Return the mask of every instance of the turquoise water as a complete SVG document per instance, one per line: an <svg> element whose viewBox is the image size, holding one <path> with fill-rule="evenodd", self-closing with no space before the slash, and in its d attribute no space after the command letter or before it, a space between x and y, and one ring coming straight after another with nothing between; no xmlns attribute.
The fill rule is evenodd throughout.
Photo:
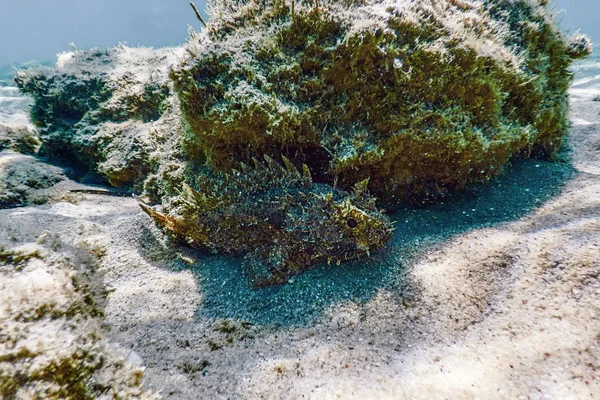
<svg viewBox="0 0 600 400"><path fill-rule="evenodd" d="M33 103L28 98L21 95L17 88L8 85L0 86L0 122L11 125L27 125L30 123L28 113L28 106Z"/></svg>
<svg viewBox="0 0 600 400"><path fill-rule="evenodd" d="M4 66L0 66L0 123L3 123L11 125L29 125L28 108L32 102L27 98L22 95L14 85L12 78L16 67L9 65Z"/></svg>
<svg viewBox="0 0 600 400"><path fill-rule="evenodd" d="M21 69L43 65L47 66L54 65L48 62L31 61L27 63L18 65L4 65L0 66L0 123L12 125L26 125L30 124L29 115L29 107L33 102L27 97L23 96L15 86L13 79L16 69Z"/></svg>
<svg viewBox="0 0 600 400"><path fill-rule="evenodd" d="M600 96L600 56L593 55L585 60L573 64L571 69L574 73L574 79L570 91L569 90L571 100L576 102L581 101L588 101Z"/></svg>

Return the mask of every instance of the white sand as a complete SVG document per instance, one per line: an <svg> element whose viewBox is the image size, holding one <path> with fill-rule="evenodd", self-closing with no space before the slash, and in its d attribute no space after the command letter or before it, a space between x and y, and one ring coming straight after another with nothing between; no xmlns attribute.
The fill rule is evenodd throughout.
<svg viewBox="0 0 600 400"><path fill-rule="evenodd" d="M107 338L123 352L140 356L145 367L145 386L166 398L181 399L299 399L591 399L600 397L600 155L600 102L582 101L573 102L571 138L575 174L560 192L533 212L517 220L485 229L474 229L420 252L403 273L393 272L404 285L383 285L361 299L339 297L337 301L325 302L316 321L286 325L279 316L286 310L274 308L256 311L276 319L281 326L252 321L254 326L232 317L244 278L229 272L239 264L227 257L212 256L173 247L141 212L133 199L87 195L72 203L61 202L48 205L0 211L0 228L22 241L32 240L50 230L67 243L85 241L106 249L99 272L109 292L106 307ZM301 277L283 290L290 305L306 291L318 298L320 282ZM216 300L231 307L212 307ZM277 289L259 296L277 296Z"/></svg>

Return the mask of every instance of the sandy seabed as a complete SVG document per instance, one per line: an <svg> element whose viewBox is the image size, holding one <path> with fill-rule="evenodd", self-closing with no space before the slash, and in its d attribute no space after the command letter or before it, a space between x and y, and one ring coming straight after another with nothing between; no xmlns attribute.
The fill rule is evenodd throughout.
<svg viewBox="0 0 600 400"><path fill-rule="evenodd" d="M106 344L135 368L144 368L144 388L171 399L600 399L600 101L573 101L570 117L571 171L565 174L549 164L530 162L520 169L530 174L528 179L510 173L494 186L494 198L484 189L475 199L458 201L459 206L393 214L399 226L389 247L365 261L310 271L281 288L250 291L235 257L208 255L171 245L132 199L88 194L59 197L47 205L0 210L0 230L13 248L33 248L77 263L72 246L82 246L99 256L99 263L87 280L106 289L104 300L97 303L105 317L93 327L101 331ZM0 325L4 330L21 303L30 305L36 295L60 299L47 278L60 276L49 263L2 275L1 291ZM21 341L44 339L53 343L40 350L51 359L75 339L62 333L54 320L36 328L33 322ZM529 206L504 218L487 218L494 209L501 213L517 208L532 189ZM543 195L549 181L555 186L552 195ZM62 245L46 245L48 236ZM453 224L461 227L434 234ZM76 183L61 183L58 192Z"/></svg>

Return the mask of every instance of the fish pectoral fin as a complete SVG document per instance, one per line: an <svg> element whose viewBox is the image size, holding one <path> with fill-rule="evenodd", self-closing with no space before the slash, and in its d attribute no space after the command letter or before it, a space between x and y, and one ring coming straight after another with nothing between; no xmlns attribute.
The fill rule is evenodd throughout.
<svg viewBox="0 0 600 400"><path fill-rule="evenodd" d="M296 275L295 269L286 257L285 252L281 246L264 245L247 254L244 258L243 266L249 282L253 289L271 285L279 285L287 283L291 276Z"/></svg>
<svg viewBox="0 0 600 400"><path fill-rule="evenodd" d="M150 216L157 224L163 227L169 231L174 234L181 234L177 219L171 216L156 211L144 202L137 196L133 195L134 199L138 200L138 203L144 212Z"/></svg>

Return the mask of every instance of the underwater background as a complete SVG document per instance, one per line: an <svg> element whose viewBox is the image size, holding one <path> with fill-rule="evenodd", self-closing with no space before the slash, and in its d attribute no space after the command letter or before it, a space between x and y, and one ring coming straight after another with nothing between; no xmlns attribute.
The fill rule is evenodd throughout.
<svg viewBox="0 0 600 400"><path fill-rule="evenodd" d="M35 0L10 1L2 0L0 6L3 17L0 26L0 35L3 39L0 46L0 76L13 66L22 64L32 60L43 60L54 63L56 54L63 51L73 50L69 43L74 43L80 50L92 47L112 47L123 41L130 46L143 45L156 47L180 45L186 40L188 25L198 28L198 23L186 0L131 0L124 2L117 0L86 2L75 0L58 0L51 2L42 2ZM596 43L600 37L600 29L597 23L597 16L600 11L600 4L594 0L557 0L552 2L558 11L558 19L562 28L570 33L580 30L591 38ZM206 1L198 0L195 3L206 19Z"/></svg>
<svg viewBox="0 0 600 400"><path fill-rule="evenodd" d="M402 208L394 211L392 218L399 229L388 247L391 251L375 254L369 262L350 262L345 268L332 271L324 265L295 278L294 284L254 291L238 278L243 274L240 263L227 255L194 268L199 274L207 296L202 312L221 317L242 319L261 324L299 325L318 318L329 305L345 300L366 301L381 287L392 286L400 289L403 285L401 272L411 258L418 254L423 247L438 243L454 235L470 230L516 219L536 208L558 192L573 172L566 151L557 162L529 159L515 161L504 173L487 184L472 185L439 203L422 208ZM14 126L30 124L28 114L32 101L20 93L12 80L15 69L54 64L48 58L24 63L6 63L0 70L0 122ZM157 34L181 23L197 24L186 1L172 7L170 14L161 14L164 7L155 1L138 7L145 7L150 16L132 13L138 21L148 17L150 26L155 26L157 30L151 32L139 31L146 35L147 45L177 44L173 35L157 40ZM593 55L584 60L575 62L571 67L574 77L570 95L572 101L588 101L600 97L600 57ZM562 18L563 26L568 27L575 20ZM182 42L186 35L179 29L171 29L171 33L178 31ZM103 38L99 43L109 45L111 38ZM113 22L126 21L128 17L122 15ZM121 33L126 36L136 30L131 28ZM84 43L90 43L91 37L82 37ZM128 9L136 9L135 5L130 4Z"/></svg>
<svg viewBox="0 0 600 400"><path fill-rule="evenodd" d="M49 376L65 380L54 386L78 400L89 390L105 393L110 389L124 398L264 398L348 399L511 398L593 398L598 391L600 312L599 260L600 226L600 134L600 57L594 54L568 67L574 76L569 91L568 145L551 160L513 158L502 172L485 183L469 184L434 203L400 204L384 213L397 227L386 246L362 259L337 265L322 263L281 285L252 289L245 279L242 257L204 252L174 244L156 227L131 196L77 177L73 170L52 165L44 154L32 155L7 150L0 152L0 332L7 326L23 334L9 347L0 339L0 395L6 399L33 375L31 389L44 392ZM109 50L91 52L101 66L119 40L131 47L117 46L113 54L168 52L134 46L177 46L186 40L187 26L201 28L186 0L132 0L128 2L61 0L50 3L0 0L7 22L0 25L0 36L15 40L0 42L0 151L3 125L33 127L29 108L46 106L21 94L13 81L15 70L55 65L57 53L96 46ZM570 9L558 15L563 29L572 35L580 29L594 40L599 5L591 0L557 0L555 6ZM16 192L23 190L28 200L3 208L4 181ZM56 179L54 188L37 187ZM54 374L59 361L66 373ZM24 351L43 347L39 355ZM132 92L125 85L119 95ZM83 89L82 99L93 95ZM124 387L134 395L130 396L119 390Z"/></svg>
<svg viewBox="0 0 600 400"><path fill-rule="evenodd" d="M240 260L226 255L201 259L192 269L204 288L205 302L201 311L206 317L237 318L261 325L300 326L318 319L330 305L349 300L357 302L368 301L379 289L386 287L403 292L403 271L409 261L422 254L423 250L454 236L477 228L486 227L518 219L540 206L559 192L575 172L570 164L568 150L564 150L557 162L534 159L516 160L504 173L487 184L476 184L450 196L442 202L421 208L402 208L394 211L391 218L399 228L387 247L390 251L374 253L368 261L346 262L344 268L330 268L324 265L294 278L289 285L252 290L242 278L243 273ZM22 125L29 122L28 110L32 102L21 94L11 80L12 68L6 68L0 81L0 122L11 125ZM600 57L593 55L584 60L575 62L571 68L574 75L570 96L572 102L589 101L600 97ZM148 248L159 246L151 232L144 232ZM188 269L188 265L181 263L181 268Z"/></svg>
<svg viewBox="0 0 600 400"><path fill-rule="evenodd" d="M593 54L588 59L574 63L572 70L574 74L574 80L569 91L571 101L577 102L578 101L592 100L600 96L600 56L597 54Z"/></svg>

